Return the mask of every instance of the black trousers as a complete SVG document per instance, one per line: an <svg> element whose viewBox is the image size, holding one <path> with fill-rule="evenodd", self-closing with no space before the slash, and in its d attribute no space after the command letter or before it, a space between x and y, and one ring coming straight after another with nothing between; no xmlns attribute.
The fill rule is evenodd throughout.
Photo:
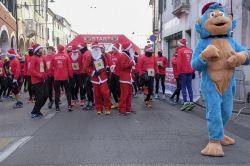
<svg viewBox="0 0 250 166"><path fill-rule="evenodd" d="M57 80L54 81L55 97L55 104L56 108L59 108L60 92L60 88L63 87L64 87L65 91L68 104L69 108L71 105L71 96L70 89L70 85L68 80L61 81Z"/></svg>
<svg viewBox="0 0 250 166"><path fill-rule="evenodd" d="M52 102L53 100L53 91L54 77L53 76L49 76L48 81L47 79L48 93L49 101Z"/></svg>
<svg viewBox="0 0 250 166"><path fill-rule="evenodd" d="M7 79L2 76L0 76L0 97L1 97L3 93L7 86Z"/></svg>
<svg viewBox="0 0 250 166"><path fill-rule="evenodd" d="M70 83L71 91L72 98L73 100L77 100L78 98L78 93L80 89L80 99L83 100L85 99L85 96L86 92L84 92L84 84L86 77L86 75L84 74L75 74L74 73L73 78Z"/></svg>
<svg viewBox="0 0 250 166"><path fill-rule="evenodd" d="M93 90L93 86L90 79L90 76L87 76L85 80L85 81L84 85L86 90L88 101L89 102L94 103L94 97Z"/></svg>
<svg viewBox="0 0 250 166"><path fill-rule="evenodd" d="M134 78L133 86L134 88L134 92L137 93L138 91L139 86L140 82L139 79L139 74L137 73L135 73Z"/></svg>
<svg viewBox="0 0 250 166"><path fill-rule="evenodd" d="M31 100L34 94L35 94L33 86L31 82L31 76L26 76L28 88L29 97Z"/></svg>
<svg viewBox="0 0 250 166"><path fill-rule="evenodd" d="M161 80L161 85L163 94L165 94L165 74L158 74L155 78L156 82L155 91L156 94L158 94L159 87L159 83Z"/></svg>
<svg viewBox="0 0 250 166"><path fill-rule="evenodd" d="M24 76L24 91L28 90L27 89L28 83L27 76Z"/></svg>
<svg viewBox="0 0 250 166"><path fill-rule="evenodd" d="M141 77L143 84L144 82L144 86L148 87L148 93L146 98L145 101L149 101L151 97L151 96L153 93L154 81L154 77L150 76L147 76L147 74L145 74Z"/></svg>
<svg viewBox="0 0 250 166"><path fill-rule="evenodd" d="M47 100L48 96L48 90L47 83L45 82L40 82L42 83L33 84L33 86L35 93L35 97L36 101L34 107L33 106L33 111L30 113L35 114L40 113L41 108L43 107Z"/></svg>
<svg viewBox="0 0 250 166"><path fill-rule="evenodd" d="M176 89L170 98L172 99L176 96L177 96L176 100L178 103L181 89L181 78L179 77L177 78L176 79L177 88Z"/></svg>
<svg viewBox="0 0 250 166"><path fill-rule="evenodd" d="M120 92L120 81L119 76L118 76L114 74L112 74L110 80L110 85L109 83L110 90L113 96L115 103L118 103L119 102Z"/></svg>

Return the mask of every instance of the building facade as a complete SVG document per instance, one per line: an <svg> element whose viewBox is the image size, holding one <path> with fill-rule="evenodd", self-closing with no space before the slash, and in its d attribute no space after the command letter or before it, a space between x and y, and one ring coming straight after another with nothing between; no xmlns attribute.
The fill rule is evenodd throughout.
<svg viewBox="0 0 250 166"><path fill-rule="evenodd" d="M8 49L11 47L16 49L16 13L15 0L0 0L0 52L2 52L5 56L6 54Z"/></svg>

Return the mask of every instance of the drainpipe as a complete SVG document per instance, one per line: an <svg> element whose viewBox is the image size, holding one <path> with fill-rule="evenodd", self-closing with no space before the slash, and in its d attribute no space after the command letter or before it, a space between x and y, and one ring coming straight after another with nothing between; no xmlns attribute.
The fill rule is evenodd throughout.
<svg viewBox="0 0 250 166"><path fill-rule="evenodd" d="M15 16L16 20L16 49L20 48L19 47L18 36L18 19L17 8L18 10L17 0L15 0L15 10L16 18Z"/></svg>

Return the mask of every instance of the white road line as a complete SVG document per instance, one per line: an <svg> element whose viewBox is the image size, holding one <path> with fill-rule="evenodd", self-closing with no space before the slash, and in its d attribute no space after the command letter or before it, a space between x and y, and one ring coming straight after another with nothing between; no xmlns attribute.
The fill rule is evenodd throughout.
<svg viewBox="0 0 250 166"><path fill-rule="evenodd" d="M50 119L57 113L50 113L46 115L44 119Z"/></svg>
<svg viewBox="0 0 250 166"><path fill-rule="evenodd" d="M26 143L33 137L31 136L26 136L28 137L24 137L18 140L8 147L2 152L0 152L0 163L6 159L8 157L16 150L21 147Z"/></svg>

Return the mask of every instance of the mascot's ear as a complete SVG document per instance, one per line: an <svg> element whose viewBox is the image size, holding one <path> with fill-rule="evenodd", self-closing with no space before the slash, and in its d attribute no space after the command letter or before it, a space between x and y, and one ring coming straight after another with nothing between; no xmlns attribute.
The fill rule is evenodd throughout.
<svg viewBox="0 0 250 166"><path fill-rule="evenodd" d="M233 31L236 27L236 20L233 20L232 23L232 29Z"/></svg>
<svg viewBox="0 0 250 166"><path fill-rule="evenodd" d="M202 26L201 28L202 22L202 20L200 19L198 19L195 25L196 31L199 33L203 32L202 31Z"/></svg>

